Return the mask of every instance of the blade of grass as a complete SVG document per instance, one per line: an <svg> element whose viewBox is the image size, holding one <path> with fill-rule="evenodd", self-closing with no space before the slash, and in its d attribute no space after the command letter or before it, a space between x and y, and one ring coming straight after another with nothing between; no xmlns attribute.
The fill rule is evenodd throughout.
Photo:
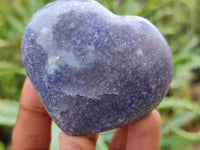
<svg viewBox="0 0 200 150"><path fill-rule="evenodd" d="M172 129L171 127L172 131L176 133L176 134L189 140L191 140L199 142L200 136L200 131L195 133L186 131L178 127L172 127Z"/></svg>
<svg viewBox="0 0 200 150"><path fill-rule="evenodd" d="M51 139L50 150L58 150L59 148L58 139L58 135L61 131L59 127L53 122L52 121L51 135Z"/></svg>
<svg viewBox="0 0 200 150"><path fill-rule="evenodd" d="M105 142L102 136L101 137L101 133L98 137L98 140L96 146L96 150L107 150L108 148L108 147Z"/></svg>
<svg viewBox="0 0 200 150"><path fill-rule="evenodd" d="M17 116L18 111L19 103L15 101L5 100L1 100L0 98L0 125L9 126L13 126L15 124Z"/></svg>
<svg viewBox="0 0 200 150"><path fill-rule="evenodd" d="M177 99L173 98L165 98L160 104L158 107L158 109L176 108L177 109L185 109L193 112L197 114L198 115L200 115L200 107L197 103L187 100L182 99L182 100Z"/></svg>
<svg viewBox="0 0 200 150"><path fill-rule="evenodd" d="M161 134L161 136L163 136L169 133L173 128L178 127L191 120L192 120L198 116L194 113L192 112L187 112L185 113L184 113L180 115L175 117L176 118L170 119L170 122L166 122L168 123L162 125Z"/></svg>

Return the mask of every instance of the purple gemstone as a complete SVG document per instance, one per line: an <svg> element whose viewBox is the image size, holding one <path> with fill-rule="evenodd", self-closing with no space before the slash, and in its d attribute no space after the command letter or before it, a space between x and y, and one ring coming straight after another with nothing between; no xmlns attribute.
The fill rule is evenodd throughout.
<svg viewBox="0 0 200 150"><path fill-rule="evenodd" d="M166 41L159 31L147 20L141 17L135 16L118 16L112 13L94 0L58 0L48 4L34 14L28 23L25 29L22 40L22 57L27 73L31 80L46 110L58 126L65 132L71 135L84 135L91 134L115 128L129 123L142 117L151 111L158 105L165 95L168 89L173 73L173 67L172 56L168 45Z"/></svg>

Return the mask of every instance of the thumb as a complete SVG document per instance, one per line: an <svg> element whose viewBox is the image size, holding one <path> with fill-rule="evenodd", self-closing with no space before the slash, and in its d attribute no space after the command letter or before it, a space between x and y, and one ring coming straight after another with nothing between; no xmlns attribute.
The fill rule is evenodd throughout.
<svg viewBox="0 0 200 150"><path fill-rule="evenodd" d="M72 136L68 135L63 132L62 131L59 135L59 144L60 150L95 150L95 145L93 141L87 136Z"/></svg>

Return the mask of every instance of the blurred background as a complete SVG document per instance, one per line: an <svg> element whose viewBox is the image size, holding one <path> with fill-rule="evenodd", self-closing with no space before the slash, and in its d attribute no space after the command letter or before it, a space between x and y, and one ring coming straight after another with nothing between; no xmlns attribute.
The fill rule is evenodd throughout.
<svg viewBox="0 0 200 150"><path fill-rule="evenodd" d="M162 128L160 142L160 150L200 150L200 24L200 0L98 0L101 3L113 12L120 15L137 15L142 16L148 19L157 26L160 31L166 38L173 54L174 66L174 74L169 91L166 97L158 107L157 110L160 112L162 120ZM10 138L13 126L15 124L18 108L21 89L26 75L22 62L20 48L21 37L26 23L34 12L52 0L0 0L0 150L10 149ZM106 150L113 133L113 131L109 131L107 132L101 133L97 145L97 150ZM57 134L60 131L53 122L52 129L52 137L51 150L57 150Z"/></svg>

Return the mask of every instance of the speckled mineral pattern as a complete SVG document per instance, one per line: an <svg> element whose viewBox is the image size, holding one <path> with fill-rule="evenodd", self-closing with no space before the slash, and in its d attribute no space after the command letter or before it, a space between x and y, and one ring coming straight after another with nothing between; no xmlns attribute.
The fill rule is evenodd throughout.
<svg viewBox="0 0 200 150"><path fill-rule="evenodd" d="M27 73L31 80L46 110L58 126L65 132L71 135L86 135L115 128L129 123L142 117L151 111L158 105L165 95L170 83L173 72L173 64L170 50L166 41L159 31L148 21L142 17L132 16L118 16L112 13L94 0L58 0L48 4L34 14L28 23L25 29L22 40L22 57Z"/></svg>

